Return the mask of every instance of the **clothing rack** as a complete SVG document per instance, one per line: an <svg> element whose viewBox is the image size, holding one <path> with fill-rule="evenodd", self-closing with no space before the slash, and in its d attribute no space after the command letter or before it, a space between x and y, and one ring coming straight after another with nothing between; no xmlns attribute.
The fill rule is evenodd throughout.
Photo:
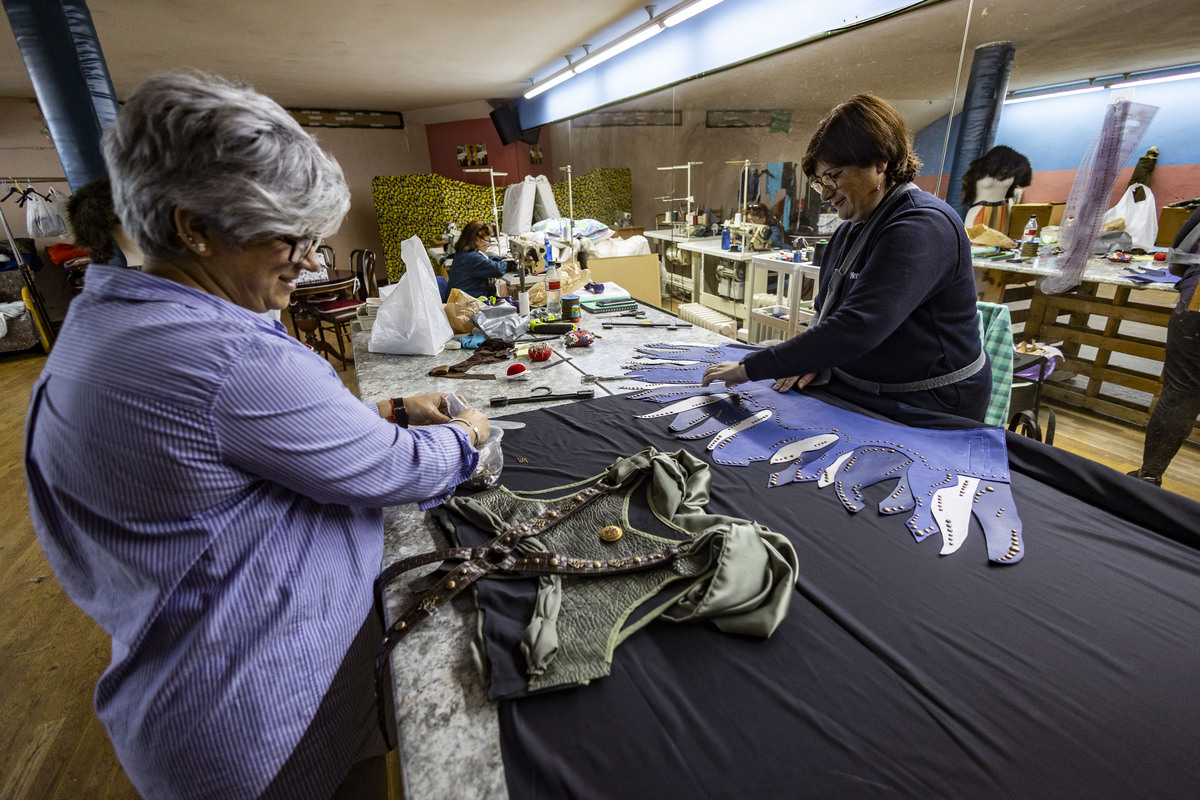
<svg viewBox="0 0 1200 800"><path fill-rule="evenodd" d="M31 271L24 261L17 246L14 235L4 214L0 212L0 225L3 229L3 234L11 249L19 271L29 291L30 299L34 306L33 313L40 318L40 322L35 319L35 325L41 329L47 343L53 345L55 337L43 299L36 285L34 277ZM45 183L52 182L66 182L66 178L22 178L28 186L35 182ZM17 179L13 179L14 185Z"/></svg>

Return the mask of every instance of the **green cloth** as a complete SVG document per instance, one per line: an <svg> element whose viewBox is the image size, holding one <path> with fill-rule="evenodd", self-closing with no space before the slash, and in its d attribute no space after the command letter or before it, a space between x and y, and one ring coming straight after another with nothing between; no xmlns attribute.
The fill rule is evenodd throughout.
<svg viewBox="0 0 1200 800"><path fill-rule="evenodd" d="M980 334L984 350L989 356L993 378L992 389L984 422L988 425L1003 427L1008 424L1013 371L1013 341L1010 311L1006 305L979 301L977 305Z"/></svg>
<svg viewBox="0 0 1200 800"><path fill-rule="evenodd" d="M662 453L648 447L632 457L619 459L602 475L577 483L538 492L515 492L502 487L448 502L446 507L489 532L498 533L542 513L562 499L602 478L615 487L534 538L526 539L517 548L524 555L549 552L584 560L645 558L680 542L632 528L627 514L631 503L648 502L651 511L666 525L691 538L689 552L674 561L646 571L615 575L540 575L535 611L520 643L527 665L529 691L582 683L608 675L614 649L629 636L656 618L677 622L696 622L709 619L723 632L769 637L786 615L798 566L795 550L786 538L748 520L704 513L711 483L708 464L688 452ZM597 536L602 527L616 524L625 533L615 542L604 542ZM647 603L650 610L631 623L628 618Z"/></svg>

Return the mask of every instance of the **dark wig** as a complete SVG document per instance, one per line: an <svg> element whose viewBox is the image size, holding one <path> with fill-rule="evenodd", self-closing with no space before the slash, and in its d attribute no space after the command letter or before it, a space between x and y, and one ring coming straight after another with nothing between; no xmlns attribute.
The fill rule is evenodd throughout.
<svg viewBox="0 0 1200 800"><path fill-rule="evenodd" d="M963 204L968 207L973 205L975 201L976 184L982 177L989 177L999 180L1014 179L1008 189L1006 198L1011 198L1016 188L1029 186L1032 182L1032 171L1029 159L1024 155L1005 145L997 145L979 158L972 161L962 179Z"/></svg>
<svg viewBox="0 0 1200 800"><path fill-rule="evenodd" d="M115 245L113 239L113 231L120 223L114 208L110 179L106 176L88 183L71 196L68 202L67 210L76 245L88 250L90 261L99 264L106 264L115 256Z"/></svg>

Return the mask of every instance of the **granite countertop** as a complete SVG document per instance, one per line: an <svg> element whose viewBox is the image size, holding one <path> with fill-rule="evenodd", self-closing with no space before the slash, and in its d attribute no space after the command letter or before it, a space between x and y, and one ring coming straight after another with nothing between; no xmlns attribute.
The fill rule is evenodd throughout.
<svg viewBox="0 0 1200 800"><path fill-rule="evenodd" d="M1092 258L1087 263L1081 282L1109 284L1128 288L1173 291L1175 285L1164 283L1138 283L1119 277L1120 273L1132 267L1152 269L1165 269L1165 262L1157 262L1149 258L1139 258L1127 263L1114 262L1104 258ZM996 259L974 258L972 262L974 267L981 270L1000 270L1033 276L1048 276L1059 271L1052 265L1050 257L1033 257L1015 263L1005 259Z"/></svg>
<svg viewBox="0 0 1200 800"><path fill-rule="evenodd" d="M477 620L473 605L464 594L412 632L393 651L391 661L405 795L410 800L457 798L508 798L500 747L497 705L488 700L471 657L470 643ZM575 401L567 400L493 407L488 404L494 396L523 397L535 386L549 386L556 394L594 387L597 397L636 390L640 384L632 380L583 383L584 374L615 376L643 344L668 341L711 344L728 343L729 339L698 327L676 329L624 326L602 329L603 321L633 322L635 318L610 315L585 315L580 325L600 336L591 347L565 348L559 336L551 343L556 356L567 355L571 360L543 370L531 369L530 381L512 382L503 378L510 361L476 367L470 372L500 376L495 380L449 379L428 376L432 367L464 361L471 351L449 350L435 356L387 355L367 352L370 334L352 326L360 398L367 402L438 391L454 391L491 418ZM414 504L384 510L384 564L449 545L444 536ZM387 613L390 621L413 596L407 587L437 566L409 572L394 582L387 596ZM675 318L660 310L645 306L647 321L668 322ZM519 431L505 431L506 436L521 435ZM523 358L526 367L538 365Z"/></svg>

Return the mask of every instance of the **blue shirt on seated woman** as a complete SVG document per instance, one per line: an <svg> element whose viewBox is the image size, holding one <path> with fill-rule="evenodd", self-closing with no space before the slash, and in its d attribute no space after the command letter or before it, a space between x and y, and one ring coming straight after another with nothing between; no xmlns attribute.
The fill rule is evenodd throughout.
<svg viewBox="0 0 1200 800"><path fill-rule="evenodd" d="M458 289L471 297L488 296L494 294L491 281L503 275L508 270L500 257L487 255L484 251L492 239L488 223L476 220L467 224L455 245L455 251L448 277L450 289Z"/></svg>

